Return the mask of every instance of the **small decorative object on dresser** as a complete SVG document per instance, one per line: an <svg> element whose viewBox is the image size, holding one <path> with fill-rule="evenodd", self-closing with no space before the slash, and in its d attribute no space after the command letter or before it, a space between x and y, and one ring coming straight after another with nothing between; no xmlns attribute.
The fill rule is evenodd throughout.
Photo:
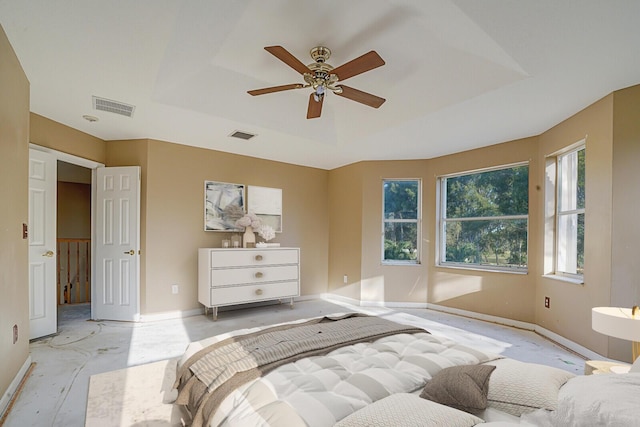
<svg viewBox="0 0 640 427"><path fill-rule="evenodd" d="M205 315L208 314L208 309L213 307L213 319L216 320L218 307L254 302L289 298L291 307L293 307L293 298L300 295L300 281L299 266L300 252L299 248L225 249L219 248L200 248L198 255L198 301L205 306Z"/></svg>
<svg viewBox="0 0 640 427"><path fill-rule="evenodd" d="M255 247L255 234L251 226L247 226L243 235L243 246L244 248L251 247Z"/></svg>
<svg viewBox="0 0 640 427"><path fill-rule="evenodd" d="M257 231L258 235L267 242L275 237L275 230L269 225L263 224L261 219L253 213L249 212L241 218L236 221L236 225L239 227L244 227L245 231L243 237L243 248L256 248L256 239L255 232Z"/></svg>
<svg viewBox="0 0 640 427"><path fill-rule="evenodd" d="M244 228L243 241L243 248L251 247L255 247L255 237L254 230L261 226L261 222L259 218L253 213L249 212L240 218L236 221L236 226Z"/></svg>

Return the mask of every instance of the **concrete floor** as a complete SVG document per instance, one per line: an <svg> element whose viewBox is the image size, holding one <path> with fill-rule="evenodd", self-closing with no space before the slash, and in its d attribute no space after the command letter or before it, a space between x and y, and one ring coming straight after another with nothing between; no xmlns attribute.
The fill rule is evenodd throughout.
<svg viewBox="0 0 640 427"><path fill-rule="evenodd" d="M90 305L63 306L59 309L58 334L35 341L30 344L31 357L36 366L6 419L5 427L48 426L84 426L89 379L91 375L181 356L189 342L237 329L259 326L339 312L361 311L386 317L404 323L412 323L426 328L435 335L445 335L462 343L524 361L547 364L581 375L584 368L584 359L532 332L424 309L363 308L322 300L298 301L291 310L288 305L269 305L225 311L221 311L217 321L203 315L171 320L139 323L104 321L90 321Z"/></svg>

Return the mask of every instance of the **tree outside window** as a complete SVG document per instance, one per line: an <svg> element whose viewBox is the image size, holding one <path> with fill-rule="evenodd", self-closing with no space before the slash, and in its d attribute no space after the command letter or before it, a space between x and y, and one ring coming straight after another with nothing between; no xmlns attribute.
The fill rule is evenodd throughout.
<svg viewBox="0 0 640 427"><path fill-rule="evenodd" d="M503 168L440 178L441 211L441 221L439 254L439 265L519 271L527 271L528 212L528 165L518 165Z"/></svg>
<svg viewBox="0 0 640 427"><path fill-rule="evenodd" d="M405 179L403 180L383 180L383 262L396 263L419 263L419 231L421 190L420 179Z"/></svg>

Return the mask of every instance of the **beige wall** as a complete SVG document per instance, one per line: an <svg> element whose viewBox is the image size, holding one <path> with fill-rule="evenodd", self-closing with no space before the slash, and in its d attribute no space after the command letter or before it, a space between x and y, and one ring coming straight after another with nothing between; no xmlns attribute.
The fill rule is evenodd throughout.
<svg viewBox="0 0 640 427"><path fill-rule="evenodd" d="M22 238L22 224L28 222L28 174L29 106L29 83L9 43L4 30L0 27L0 198L0 292L0 358L3 366L0 370L0 400L6 405L10 396L5 394L27 360L29 352L29 340L28 251L27 240ZM13 325L18 325L19 339L13 344ZM0 407L0 413L4 411L5 407Z"/></svg>
<svg viewBox="0 0 640 427"><path fill-rule="evenodd" d="M383 249L382 242L382 216L383 212L382 197L382 180L387 179L422 179L423 193L428 183L429 170L427 161L419 160L417 161L380 161L364 162L361 167L362 177L361 241L362 260L361 275L361 296L363 301L375 304L385 302L390 303L405 302L426 304L427 298L427 270L424 263L429 259L429 247L425 242L429 240L430 228L422 226L422 264L416 265L383 265L381 261ZM423 196L422 211L425 219L429 209Z"/></svg>
<svg viewBox="0 0 640 427"><path fill-rule="evenodd" d="M534 300L539 242L535 237L541 225L538 219L539 206L536 185L536 179L540 170L537 154L537 138L528 138L429 160L429 177L425 187L425 223L429 231L429 250L431 255L426 261L429 280L428 301L434 304L527 322L535 322L533 302ZM439 267L435 266L436 248L436 230L437 226L436 209L437 204L436 183L439 176L478 169L510 164L528 161L529 167L529 230L528 253L529 270L527 274L486 272Z"/></svg>
<svg viewBox="0 0 640 427"><path fill-rule="evenodd" d="M362 162L333 170L329 172L329 195L328 199L329 221L329 248L328 287L326 291L336 295L360 301L361 293L360 289L362 258L362 235L363 231L362 218L363 207L362 202L362 171L363 167ZM347 283L343 283L345 274L347 278Z"/></svg>
<svg viewBox="0 0 640 427"><path fill-rule="evenodd" d="M611 305L626 307L640 304L640 264L638 260L640 253L640 224L638 212L638 204L640 200L640 176L638 172L640 163L640 85L613 93L614 102L613 113L613 187L612 246L611 258L612 266L611 289ZM610 338L609 347L609 357L630 361L631 352L629 342Z"/></svg>
<svg viewBox="0 0 640 427"><path fill-rule="evenodd" d="M529 275L496 273L436 267L436 211L437 203L436 184L438 176L476 169L525 161L529 162L531 177L537 173L536 139L532 138L429 160L364 162L331 171L330 205L332 209L331 236L331 259L344 266L341 270L332 263L330 267L330 291L360 300L365 304L394 303L412 303L425 306L429 303L524 321L535 321L531 301L535 292L534 273ZM382 179L418 178L422 180L422 218L421 265L383 265L381 261L382 251L381 227L382 217ZM360 283L357 276L347 285L342 284L343 271L360 265ZM534 219L538 204L532 202L531 211ZM536 241L530 243L530 253L535 253ZM538 224L532 219L530 228L535 231ZM342 209L341 204L351 203L348 210ZM339 222L346 210L347 220ZM359 242L354 249L351 241Z"/></svg>
<svg viewBox="0 0 640 427"><path fill-rule="evenodd" d="M586 196L585 229L585 268L583 285L556 280L539 275L534 303L537 324L547 329L601 354L607 354L606 337L591 330L591 307L610 304L611 265L612 161L612 118L613 96L609 95L544 133L540 136L539 161L544 163L544 157L586 138L585 178ZM545 184L545 177L542 173L538 178L537 184L544 188ZM544 231L541 230L533 237L542 243ZM543 303L545 295L550 298L550 308L545 308ZM538 258L538 269L542 274L544 258Z"/></svg>
<svg viewBox="0 0 640 427"><path fill-rule="evenodd" d="M197 299L197 247L220 247L223 237L228 237L229 233L204 231L204 181L208 180L278 188L283 189L283 232L278 234L274 240L283 246L301 247L301 295L315 295L326 292L328 256L328 175L327 171L157 141L148 140L145 180L145 213L142 220L145 233L143 251L146 267L143 301L143 313L152 313L200 308ZM178 295L171 294L171 284L179 284L180 290ZM113 149L109 142L108 153Z"/></svg>
<svg viewBox="0 0 640 427"><path fill-rule="evenodd" d="M87 184L64 182L57 182L57 237L62 238L91 239L91 185Z"/></svg>
<svg viewBox="0 0 640 427"><path fill-rule="evenodd" d="M37 145L50 148L58 151L98 162L104 164L106 156L106 146L103 140L64 125L34 113L31 113L30 118L31 122L30 127L30 142Z"/></svg>
<svg viewBox="0 0 640 427"><path fill-rule="evenodd" d="M137 140L109 141L106 145L106 166L140 166L141 170L140 199L140 216L141 220L140 237L140 309L142 314L147 312L146 303L146 280L147 262L146 227L145 227L147 215L146 203L147 199L147 186L148 154L149 140L145 139L139 139Z"/></svg>
<svg viewBox="0 0 640 427"><path fill-rule="evenodd" d="M539 204L535 187L535 177L539 174L537 138L530 138L433 159L410 161L381 161L363 162L330 171L330 241L329 290L336 294L361 301L365 304L396 303L412 303L424 306L429 303L528 322L535 322L533 300L535 293L536 261L528 274L509 274L436 267L436 209L437 203L436 184L438 176L520 162L529 162L531 195L530 206L530 234L535 235L541 226L538 219ZM422 215L423 219L421 265L383 265L381 261L382 247L381 231L382 213L382 179L419 178L423 183ZM529 239L529 255L535 260L539 245L537 239ZM348 285L343 283L343 275L349 273Z"/></svg>

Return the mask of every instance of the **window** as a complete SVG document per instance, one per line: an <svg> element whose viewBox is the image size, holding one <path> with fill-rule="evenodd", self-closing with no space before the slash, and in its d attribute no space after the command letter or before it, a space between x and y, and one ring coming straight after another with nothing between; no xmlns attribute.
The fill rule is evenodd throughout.
<svg viewBox="0 0 640 427"><path fill-rule="evenodd" d="M584 230L585 208L585 149L584 145L571 151L557 156L556 161L557 178L556 215L556 274L578 278L582 278L584 266Z"/></svg>
<svg viewBox="0 0 640 427"><path fill-rule="evenodd" d="M419 256L420 216L421 182L417 179L405 179L403 180L383 180L383 262L394 263L419 263Z"/></svg>
<svg viewBox="0 0 640 427"><path fill-rule="evenodd" d="M527 271L528 197L528 164L518 165L440 178L440 208L439 265L445 266L512 271Z"/></svg>

